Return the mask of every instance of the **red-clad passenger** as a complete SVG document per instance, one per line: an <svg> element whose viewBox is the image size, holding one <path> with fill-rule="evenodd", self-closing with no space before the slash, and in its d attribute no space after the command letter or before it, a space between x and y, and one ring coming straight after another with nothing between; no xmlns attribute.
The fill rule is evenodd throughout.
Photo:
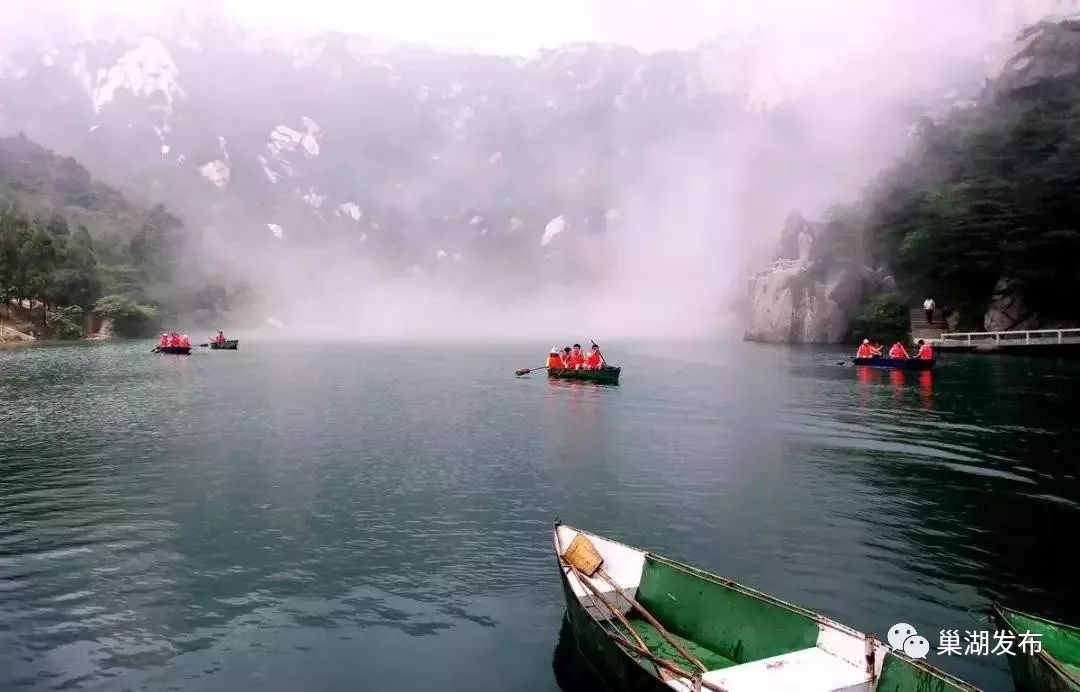
<svg viewBox="0 0 1080 692"><path fill-rule="evenodd" d="M906 359L910 358L902 342L897 341L890 349L889 354L889 358L900 359Z"/></svg>
<svg viewBox="0 0 1080 692"><path fill-rule="evenodd" d="M176 332L171 332L169 339L169 347L180 347L180 335Z"/></svg>
<svg viewBox="0 0 1080 692"><path fill-rule="evenodd" d="M547 369L561 369L564 367L562 357L559 351L556 347L553 347L549 353L546 365Z"/></svg>
<svg viewBox="0 0 1080 692"><path fill-rule="evenodd" d="M191 348L191 343L190 339L188 335L185 334L180 337L180 346L184 348Z"/></svg>
<svg viewBox="0 0 1080 692"><path fill-rule="evenodd" d="M870 343L868 339L864 339L861 345L858 347L856 357L861 358L870 358L875 356L875 352L873 347Z"/></svg>
<svg viewBox="0 0 1080 692"><path fill-rule="evenodd" d="M586 367L593 370L600 369L604 363L603 359L598 346L594 344L591 348L591 350L585 360Z"/></svg>
<svg viewBox="0 0 1080 692"><path fill-rule="evenodd" d="M574 345L567 362L567 367L574 369L580 369L584 367L585 363L585 355L582 353L580 344L574 344Z"/></svg>
<svg viewBox="0 0 1080 692"><path fill-rule="evenodd" d="M159 347L163 348L169 346L169 335L166 333L162 333L159 343Z"/></svg>
<svg viewBox="0 0 1080 692"><path fill-rule="evenodd" d="M920 339L918 342L919 349L917 355L917 359L929 360L933 360L933 352L931 346Z"/></svg>
<svg viewBox="0 0 1080 692"><path fill-rule="evenodd" d="M225 336L221 330L218 330L217 333L213 339L216 344L220 346L224 344L226 340Z"/></svg>

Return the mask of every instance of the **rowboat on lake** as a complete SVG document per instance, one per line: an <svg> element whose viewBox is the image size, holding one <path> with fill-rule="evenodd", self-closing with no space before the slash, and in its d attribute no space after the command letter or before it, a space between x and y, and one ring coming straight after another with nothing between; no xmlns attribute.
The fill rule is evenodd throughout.
<svg viewBox="0 0 1080 692"><path fill-rule="evenodd" d="M570 626L580 653L612 689L661 692L701 690L731 692L798 690L805 692L974 692L975 688L923 662L909 657L872 637L818 615L721 577L555 522L554 539ZM920 646L930 646L924 638L914 636Z"/></svg>
<svg viewBox="0 0 1080 692"><path fill-rule="evenodd" d="M604 366L598 369L547 368L549 378L557 379L580 380L589 381L606 384L617 384L622 367L616 367Z"/></svg>
<svg viewBox="0 0 1080 692"><path fill-rule="evenodd" d="M923 359L913 358L909 359L880 357L864 358L857 357L853 359L856 366L864 366L905 370L920 371L932 370L936 361L930 359Z"/></svg>
<svg viewBox="0 0 1080 692"><path fill-rule="evenodd" d="M1041 617L1002 607L994 603L992 610L998 629L1013 634L1014 651L1007 657L1016 688L1021 692L1080 692L1080 627L1055 622ZM1036 652L1030 648L1025 652L1017 649L1026 631L1039 640L1041 650Z"/></svg>
<svg viewBox="0 0 1080 692"><path fill-rule="evenodd" d="M212 350L238 350L238 340L227 340L221 343L213 341L209 341L209 348Z"/></svg>
<svg viewBox="0 0 1080 692"><path fill-rule="evenodd" d="M156 352L164 354L185 355L190 355L191 351L191 347L177 346L158 346Z"/></svg>

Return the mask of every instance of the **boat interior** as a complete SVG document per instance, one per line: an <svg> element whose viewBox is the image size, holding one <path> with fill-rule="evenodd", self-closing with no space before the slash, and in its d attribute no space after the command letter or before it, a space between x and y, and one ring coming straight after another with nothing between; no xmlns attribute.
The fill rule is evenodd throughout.
<svg viewBox="0 0 1080 692"><path fill-rule="evenodd" d="M947 683L940 687L931 684L924 689L955 689L943 679L899 656L877 640L737 584L642 551L590 534L585 534L602 559L602 568L618 590L597 572L591 578L563 563L569 586L591 616L607 630L620 632L627 640L645 643L652 655L668 660L687 672L702 671L627 600L634 599L666 630L669 637L704 666L702 680L729 692L749 690L864 691L883 689L923 689L918 682ZM694 690L691 680L662 670L643 656L634 656L641 665L660 671L667 684L674 690ZM556 528L556 546L562 556L580 532L562 524ZM867 665L868 646L875 654L872 670ZM588 580L596 590L588 588L582 580Z"/></svg>

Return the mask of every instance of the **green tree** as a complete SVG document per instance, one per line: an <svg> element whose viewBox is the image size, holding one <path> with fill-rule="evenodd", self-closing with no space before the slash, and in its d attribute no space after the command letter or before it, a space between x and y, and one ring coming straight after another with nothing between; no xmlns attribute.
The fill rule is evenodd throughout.
<svg viewBox="0 0 1080 692"><path fill-rule="evenodd" d="M112 321L114 333L120 336L133 337L144 337L152 334L156 328L156 311L152 306L140 304L126 297L114 295L109 295L99 298L93 310L99 315Z"/></svg>

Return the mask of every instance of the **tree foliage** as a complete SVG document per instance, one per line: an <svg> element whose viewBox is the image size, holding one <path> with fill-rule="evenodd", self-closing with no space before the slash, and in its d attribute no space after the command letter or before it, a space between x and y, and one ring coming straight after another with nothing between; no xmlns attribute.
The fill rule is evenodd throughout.
<svg viewBox="0 0 1080 692"><path fill-rule="evenodd" d="M1006 279L1010 291L1018 292L1045 322L1080 320L1080 309L1074 297L1080 293L1080 67L1073 55L1051 54L1056 41L1080 46L1080 22L1044 25L1023 56L1029 61L1010 65L997 80L989 83L975 104L958 109L938 123L925 118L919 125L908 153L873 181L859 206L866 211L863 226L866 260L892 271L907 302L918 304L927 293L956 312L963 326L981 328L983 316L1001 280ZM847 245L837 237L834 246Z"/></svg>
<svg viewBox="0 0 1080 692"><path fill-rule="evenodd" d="M860 342L864 339L874 340L887 344L898 341L910 342L910 322L909 309L902 295L890 293L872 297L850 327L849 339L853 342Z"/></svg>
<svg viewBox="0 0 1080 692"><path fill-rule="evenodd" d="M139 335L154 331L157 319L174 319L178 314L197 315L210 322L227 308L230 292L225 286L203 279L199 263L186 251L189 234L180 220L160 204L146 210L129 202L121 193L95 180L75 159L59 157L22 136L0 138L0 305L17 299L34 308L45 332L72 334L76 323L81 326L87 310L115 320L114 334ZM77 321L74 308L82 311ZM51 323L59 317L65 324Z"/></svg>

